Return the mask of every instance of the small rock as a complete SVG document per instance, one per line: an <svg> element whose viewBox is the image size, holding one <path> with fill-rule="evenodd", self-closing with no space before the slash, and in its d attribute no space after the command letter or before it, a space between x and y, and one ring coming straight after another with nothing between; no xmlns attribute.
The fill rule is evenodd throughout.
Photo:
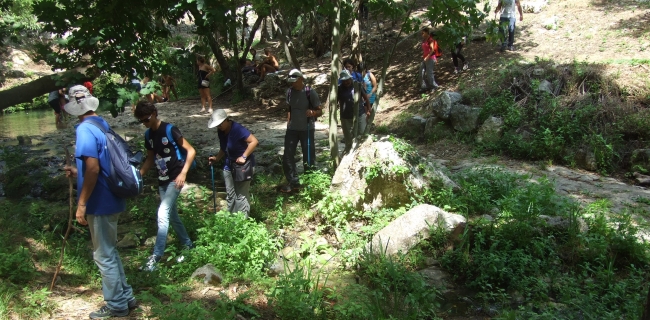
<svg viewBox="0 0 650 320"><path fill-rule="evenodd" d="M119 248L128 248L137 247L140 243L140 241L136 235L132 233L129 233L124 236L122 240L115 245Z"/></svg>
<svg viewBox="0 0 650 320"><path fill-rule="evenodd" d="M204 284L208 284L217 285L222 282L223 278L219 271L211 264L207 264L202 267L198 268L191 276L191 278L199 277L203 277Z"/></svg>
<svg viewBox="0 0 650 320"><path fill-rule="evenodd" d="M552 95L553 93L553 86L550 82L546 80L542 80L539 85L538 87L538 91L542 92L546 92Z"/></svg>

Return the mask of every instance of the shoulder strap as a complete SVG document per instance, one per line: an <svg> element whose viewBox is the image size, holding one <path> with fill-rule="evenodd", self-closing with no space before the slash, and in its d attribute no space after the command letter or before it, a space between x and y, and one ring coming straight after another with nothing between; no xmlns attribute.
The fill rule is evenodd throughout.
<svg viewBox="0 0 650 320"><path fill-rule="evenodd" d="M311 88L309 86L305 86L305 90L307 98L309 105L309 109L313 109L313 108L310 98Z"/></svg>
<svg viewBox="0 0 650 320"><path fill-rule="evenodd" d="M286 97L286 101L288 105L290 103L291 93L291 88L288 88L287 90Z"/></svg>
<svg viewBox="0 0 650 320"><path fill-rule="evenodd" d="M105 135L107 131L106 131L101 123L93 119L89 118L88 118L83 121L88 123L92 124L98 128L99 128Z"/></svg>
<svg viewBox="0 0 650 320"><path fill-rule="evenodd" d="M145 132L145 141L146 139L145 143L147 143L149 140L150 133L150 129L147 129Z"/></svg>
<svg viewBox="0 0 650 320"><path fill-rule="evenodd" d="M170 123L168 123L166 129L166 135L168 139L172 144L175 149L177 157L180 160L184 159L183 158L180 151L178 146L175 140L172 135L172 131L173 125Z"/></svg>

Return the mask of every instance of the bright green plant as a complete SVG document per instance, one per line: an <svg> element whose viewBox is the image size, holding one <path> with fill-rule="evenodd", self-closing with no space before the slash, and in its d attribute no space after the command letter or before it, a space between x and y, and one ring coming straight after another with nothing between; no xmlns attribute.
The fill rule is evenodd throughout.
<svg viewBox="0 0 650 320"><path fill-rule="evenodd" d="M279 246L277 240L272 237L266 229L264 224L246 218L241 214L233 214L226 211L221 211L205 219L205 225L197 230L197 239L195 243L196 247L189 252L190 258L184 269L188 274L198 267L211 263L229 279L238 278L243 279L261 277L265 269L272 261Z"/></svg>
<svg viewBox="0 0 650 320"><path fill-rule="evenodd" d="M436 310L439 306L440 295L435 288L428 285L420 274L406 268L400 257L386 256L382 248L375 248L364 252L359 262L359 275L363 282L370 290L364 290L358 287L351 287L352 291L346 293L353 296L342 301L335 309L338 313L350 314L350 308L355 309L361 314L372 315L366 318L385 319L421 319L435 317ZM361 298L357 295L361 293Z"/></svg>
<svg viewBox="0 0 650 320"><path fill-rule="evenodd" d="M328 319L326 312L326 302L324 298L326 291L324 286L328 279L321 283L320 273L313 274L314 270L309 263L305 265L298 263L295 268L279 276L277 283L268 294L269 302L276 314L281 319Z"/></svg>

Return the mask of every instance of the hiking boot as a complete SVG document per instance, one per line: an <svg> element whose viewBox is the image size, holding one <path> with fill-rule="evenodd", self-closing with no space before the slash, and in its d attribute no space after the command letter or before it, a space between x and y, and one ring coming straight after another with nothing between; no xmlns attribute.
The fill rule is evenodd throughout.
<svg viewBox="0 0 650 320"><path fill-rule="evenodd" d="M124 317L129 315L129 310L128 308L124 310L112 310L106 306L103 306L103 307L96 311L90 313L90 319L104 319L112 317Z"/></svg>
<svg viewBox="0 0 650 320"><path fill-rule="evenodd" d="M128 301L128 309L131 310L138 308L139 305L137 299L136 301L135 297Z"/></svg>
<svg viewBox="0 0 650 320"><path fill-rule="evenodd" d="M151 272L155 270L156 268L155 264L162 258L155 255L151 255L148 259L146 263L142 266L141 266L140 270L145 271Z"/></svg>
<svg viewBox="0 0 650 320"><path fill-rule="evenodd" d="M290 185L285 185L280 188L280 190L281 192L286 193L291 193L293 189L292 188Z"/></svg>

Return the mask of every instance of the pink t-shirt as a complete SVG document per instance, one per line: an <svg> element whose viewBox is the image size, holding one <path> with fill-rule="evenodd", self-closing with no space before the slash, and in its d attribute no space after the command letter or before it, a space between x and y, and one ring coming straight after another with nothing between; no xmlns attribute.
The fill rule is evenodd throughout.
<svg viewBox="0 0 650 320"><path fill-rule="evenodd" d="M422 42L423 57L428 57L428 59L435 59L435 58L432 54L432 50L430 44L431 44L433 40L430 36L427 40Z"/></svg>

